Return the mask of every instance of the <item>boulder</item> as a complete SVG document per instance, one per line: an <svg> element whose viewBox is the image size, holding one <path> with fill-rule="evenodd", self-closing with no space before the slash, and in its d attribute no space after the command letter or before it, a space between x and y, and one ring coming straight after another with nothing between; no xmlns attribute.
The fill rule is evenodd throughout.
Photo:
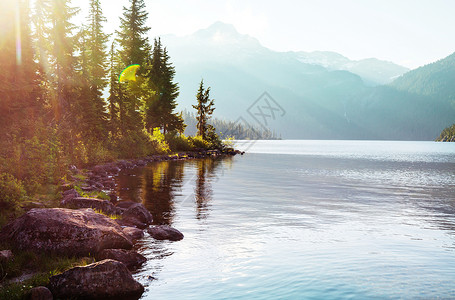
<svg viewBox="0 0 455 300"><path fill-rule="evenodd" d="M65 206L69 208L90 208L94 209L99 210L107 214L119 214L120 212L110 201L93 198L89 198L77 197L78 198L73 198L65 202Z"/></svg>
<svg viewBox="0 0 455 300"><path fill-rule="evenodd" d="M1 251L0 252L0 263L5 262L7 262L13 259L14 257L14 256L11 250L3 250Z"/></svg>
<svg viewBox="0 0 455 300"><path fill-rule="evenodd" d="M53 296L50 290L46 287L42 286L32 288L28 293L28 295L27 299L30 300L53 300Z"/></svg>
<svg viewBox="0 0 455 300"><path fill-rule="evenodd" d="M68 201L74 198L82 196L74 189L71 189L66 191L62 194L63 197L61 201L61 205L65 205L67 201Z"/></svg>
<svg viewBox="0 0 455 300"><path fill-rule="evenodd" d="M97 259L101 260L108 259L112 259L121 262L126 265L128 269L135 269L139 267L148 260L142 255L136 252L136 251L120 249L104 249L97 255Z"/></svg>
<svg viewBox="0 0 455 300"><path fill-rule="evenodd" d="M104 165L97 165L92 168L92 172L97 175L104 175L106 174L106 170Z"/></svg>
<svg viewBox="0 0 455 300"><path fill-rule="evenodd" d="M122 219L126 220L131 219L135 219L144 224L148 225L152 223L153 222L153 218L149 211L141 204L140 203L136 203L132 205L128 208L128 209L124 211L122 215Z"/></svg>
<svg viewBox="0 0 455 300"><path fill-rule="evenodd" d="M96 263L81 267L76 267L56 276L51 277L49 283L49 287L55 297L62 299L139 299L144 291L144 287L138 282L134 280L130 272L123 263L113 260L108 259Z"/></svg>
<svg viewBox="0 0 455 300"><path fill-rule="evenodd" d="M104 249L120 248L127 249L132 249L132 243L129 237L125 234L120 226L113 220L101 214L96 213L91 209L85 209L75 210L60 208L51 208L47 209L32 209L11 223L5 226L0 233L0 240L7 240L20 250L31 250L37 252L44 252L65 255L86 256L97 253Z"/></svg>
<svg viewBox="0 0 455 300"><path fill-rule="evenodd" d="M132 241L140 239L144 236L144 232L140 229L133 227L125 227L124 229L123 227L123 231Z"/></svg>
<svg viewBox="0 0 455 300"><path fill-rule="evenodd" d="M178 241L183 239L184 235L179 231L178 230L167 225L161 225L159 226L154 226L147 229L147 232L155 239L159 240L163 240Z"/></svg>

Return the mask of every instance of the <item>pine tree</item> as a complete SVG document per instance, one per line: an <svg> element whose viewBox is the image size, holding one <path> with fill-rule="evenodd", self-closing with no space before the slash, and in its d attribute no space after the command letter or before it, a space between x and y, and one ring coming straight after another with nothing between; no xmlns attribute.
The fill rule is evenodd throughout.
<svg viewBox="0 0 455 300"><path fill-rule="evenodd" d="M150 89L154 91L154 92L148 100L146 104L146 122L147 128L151 129L159 126L164 132L176 130L183 133L185 127L183 120L180 114L174 112L177 105L176 100L179 94L179 89L177 83L174 82L175 73L175 69L171 62L166 48L162 48L161 39L155 39L152 55L148 68L149 68L147 76L149 80Z"/></svg>
<svg viewBox="0 0 455 300"><path fill-rule="evenodd" d="M137 81L121 83L119 89L122 93L121 97L117 98L119 109L119 119L120 129L123 135L130 131L135 132L140 132L143 128L143 117L142 113L143 107L143 102L147 94L145 79L142 75L145 69L145 65L150 48L148 41L147 34L150 28L145 25L148 14L145 10L144 0L130 0L130 8L123 7L123 17L120 18L121 24L117 41L120 47L119 56L120 61L119 65L122 70L132 64L138 64L142 67L138 71Z"/></svg>
<svg viewBox="0 0 455 300"><path fill-rule="evenodd" d="M72 94L72 87L73 83L70 76L73 74L75 65L74 50L75 46L74 41L73 31L75 27L69 20L80 11L70 6L70 0L55 0L51 2L50 10L51 9L49 17L52 25L49 37L52 43L51 62L55 79L54 85L55 85L56 116L57 120L61 120L64 116L69 116L71 112L70 101L70 97Z"/></svg>
<svg viewBox="0 0 455 300"><path fill-rule="evenodd" d="M197 118L197 134L202 137L203 140L206 140L208 131L211 127L213 130L213 127L207 123L213 113L215 109L214 104L214 100L210 98L210 87L204 90L203 80L201 80L198 92L196 96L197 100L197 105L192 105L197 111L196 120Z"/></svg>
<svg viewBox="0 0 455 300"><path fill-rule="evenodd" d="M104 88L107 86L107 55L106 51L107 47L107 43L109 36L102 31L103 24L106 20L102 13L101 5L99 0L90 0L90 7L87 25L83 32L81 54L84 61L82 68L84 76L83 81L87 81L89 93L85 97L83 101L87 102L84 112L85 125L88 129L87 133L93 138L99 140L103 140L107 137L106 133L107 115L105 111L106 104L102 96Z"/></svg>
<svg viewBox="0 0 455 300"><path fill-rule="evenodd" d="M119 67L118 69L119 64L116 59L115 46L115 42L112 42L111 49L109 55L109 95L108 100L109 122L109 129L111 133L111 136L115 138L118 135L120 126L119 123L119 104L122 94L121 96L120 84L118 79L118 75L120 72Z"/></svg>
<svg viewBox="0 0 455 300"><path fill-rule="evenodd" d="M121 23L119 32L117 32L118 36L118 40L121 49L120 56L124 68L133 64L138 64L143 66L148 55L149 44L147 35L150 29L150 28L145 25L149 14L145 10L145 5L144 0L130 0L130 8L123 7L123 17L120 18Z"/></svg>

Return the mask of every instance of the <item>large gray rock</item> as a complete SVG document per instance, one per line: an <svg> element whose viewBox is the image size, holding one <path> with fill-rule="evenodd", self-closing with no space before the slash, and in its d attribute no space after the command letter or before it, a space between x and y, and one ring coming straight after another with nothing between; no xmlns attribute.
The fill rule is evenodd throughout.
<svg viewBox="0 0 455 300"><path fill-rule="evenodd" d="M154 226L147 229L147 232L155 239L159 240L163 240L178 241L183 239L184 235L179 231L178 230L167 225L161 225L159 226Z"/></svg>
<svg viewBox="0 0 455 300"><path fill-rule="evenodd" d="M108 259L82 267L77 267L69 270L59 275L50 277L49 287L55 298L67 299L138 299L144 291L144 287L138 282L134 280L130 272L123 263L113 260Z"/></svg>
<svg viewBox="0 0 455 300"><path fill-rule="evenodd" d="M119 214L120 212L110 201L101 199L91 198L76 197L68 200L65 203L65 207L72 208L90 208L94 209L99 210L107 214Z"/></svg>
<svg viewBox="0 0 455 300"><path fill-rule="evenodd" d="M86 256L97 253L104 249L120 248L127 249L132 249L132 242L119 225L113 220L103 215L96 213L91 209L85 209L75 210L60 208L52 208L48 209L33 209L11 223L5 226L0 233L0 240L7 240L16 247L22 250L31 250L37 252L45 252L66 255Z"/></svg>
<svg viewBox="0 0 455 300"><path fill-rule="evenodd" d="M135 269L139 267L148 260L144 256L137 252L132 250L116 249L104 249L97 255L97 259L101 260L108 259L112 259L124 263L128 269Z"/></svg>

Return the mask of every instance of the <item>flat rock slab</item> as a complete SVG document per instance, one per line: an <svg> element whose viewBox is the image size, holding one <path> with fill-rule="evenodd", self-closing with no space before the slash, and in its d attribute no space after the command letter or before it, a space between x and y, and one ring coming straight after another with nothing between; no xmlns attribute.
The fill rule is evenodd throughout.
<svg viewBox="0 0 455 300"><path fill-rule="evenodd" d="M101 214L96 213L91 209L82 209L76 210L60 208L51 208L47 209L32 209L19 218L4 227L0 234L0 240L7 240L20 250L31 250L37 252L44 252L62 255L88 256L99 252L104 249L111 249L115 248L124 249L132 249L132 242L119 225L113 220Z"/></svg>
<svg viewBox="0 0 455 300"><path fill-rule="evenodd" d="M139 299L144 292L144 288L139 282L135 281L130 272L123 263L113 260L108 259L82 267L76 267L56 276L51 277L49 283L49 287L56 299Z"/></svg>
<svg viewBox="0 0 455 300"><path fill-rule="evenodd" d="M115 249L103 249L97 256L98 260L111 259L124 263L128 269L135 269L139 267L148 260L142 255L133 250Z"/></svg>
<svg viewBox="0 0 455 300"><path fill-rule="evenodd" d="M159 240L163 240L178 241L183 239L184 235L179 231L178 230L167 225L161 225L159 226L154 226L147 229L147 232L155 239Z"/></svg>

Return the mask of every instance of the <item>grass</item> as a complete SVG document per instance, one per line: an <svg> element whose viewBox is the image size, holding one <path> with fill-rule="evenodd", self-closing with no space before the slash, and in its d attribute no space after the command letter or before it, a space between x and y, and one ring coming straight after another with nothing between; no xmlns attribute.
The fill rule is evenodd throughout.
<svg viewBox="0 0 455 300"><path fill-rule="evenodd" d="M0 264L0 299L24 299L28 291L32 288L38 286L46 286L49 282L49 278L76 266L81 266L94 262L93 257L86 257L82 258L58 256L54 255L37 254L30 251L14 251L14 259L6 263ZM27 273L35 274L31 278L20 282L7 282L10 280ZM0 249L5 249L7 245L0 245Z"/></svg>
<svg viewBox="0 0 455 300"><path fill-rule="evenodd" d="M122 216L121 215L113 214L108 214L102 211L103 210L94 209L94 210L96 213L101 214L108 217L113 220L118 220L122 219Z"/></svg>

